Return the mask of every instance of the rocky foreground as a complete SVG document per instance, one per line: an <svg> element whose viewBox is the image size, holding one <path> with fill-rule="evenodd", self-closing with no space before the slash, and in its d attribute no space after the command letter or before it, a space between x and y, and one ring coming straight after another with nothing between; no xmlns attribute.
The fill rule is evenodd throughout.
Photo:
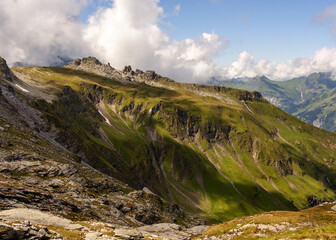
<svg viewBox="0 0 336 240"><path fill-rule="evenodd" d="M78 239L97 240L120 239L155 239L159 238L170 239L189 239L193 236L201 235L208 228L205 226L197 226L190 228L186 228L180 225L169 223L161 223L134 228L117 226L119 225L98 221L74 221L45 212L34 209L22 208L16 208L0 212L0 238L4 240L15 239Z"/></svg>
<svg viewBox="0 0 336 240"><path fill-rule="evenodd" d="M228 222L219 225L207 226L197 226L188 228L172 223L161 223L137 227L127 227L105 222L95 220L87 221L72 221L66 218L58 216L45 212L34 209L22 208L16 208L0 212L0 239L76 239L97 240L120 239L205 239L209 240L224 239L232 240L235 239L336 239L336 202L332 203L323 203L316 207L298 212L278 211L266 213L248 217L238 218Z"/></svg>

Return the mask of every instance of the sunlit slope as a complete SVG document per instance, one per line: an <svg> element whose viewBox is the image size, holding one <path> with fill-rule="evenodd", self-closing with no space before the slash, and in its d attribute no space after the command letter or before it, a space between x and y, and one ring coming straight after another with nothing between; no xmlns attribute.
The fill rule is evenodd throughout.
<svg viewBox="0 0 336 240"><path fill-rule="evenodd" d="M306 77L295 78L287 81L273 81L264 76L252 78L245 81L237 80L219 80L213 79L207 83L253 91L259 91L268 100L273 104L296 117L315 126L331 131L336 132L336 83L334 74L329 72L330 73L314 73Z"/></svg>
<svg viewBox="0 0 336 240"><path fill-rule="evenodd" d="M336 218L336 207L335 203L325 203L315 207L303 210L298 212L280 211L269 212L249 217L238 218L228 222L210 227L201 238L228 239L238 240L243 239L317 239L336 239L336 226L335 222Z"/></svg>
<svg viewBox="0 0 336 240"><path fill-rule="evenodd" d="M335 188L336 135L313 127L293 117L265 101L259 94L235 89L177 83L162 77L156 87L137 82L124 84L112 79L101 77L90 73L63 68L14 68L13 70L37 90L55 96L57 100L47 102L41 99L31 103L42 111L50 123L50 131L54 131L57 140L92 166L139 188L147 187L152 191L183 206L189 210L217 220L227 220L238 216L255 214L267 210L288 210L309 207L309 200L313 197L323 200L331 200L335 198Z"/></svg>

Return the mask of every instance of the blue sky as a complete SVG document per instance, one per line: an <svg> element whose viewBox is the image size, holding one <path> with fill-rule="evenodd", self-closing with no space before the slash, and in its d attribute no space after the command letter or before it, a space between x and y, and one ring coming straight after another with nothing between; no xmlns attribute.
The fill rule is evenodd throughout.
<svg viewBox="0 0 336 240"><path fill-rule="evenodd" d="M34 65L49 65L60 64L59 57L77 58L92 55L104 62L110 62L113 67L120 68L129 64L138 69L154 69L159 73L179 81L196 82L203 82L213 76L221 76L226 78L243 77L251 77L263 75L275 80L284 80L317 72L336 71L336 1L326 0L284 0L280 1L264 0L90 0L17 0L15 1L6 1L0 5L0 35L11 37L0 38L0 55L6 58L9 63L21 62ZM20 26L19 32L16 26Z"/></svg>
<svg viewBox="0 0 336 240"><path fill-rule="evenodd" d="M230 42L228 47L218 61L224 64L229 64L235 60L241 51L247 51L257 59L266 59L273 61L281 62L299 57L311 57L317 49L324 47L335 47L335 42L330 33L326 25L318 24L315 19L317 15L323 12L326 7L335 4L335 1L301 0L284 0L280 1L262 0L220 0L216 1L204 0L164 0L159 3L164 9L168 16L165 20L170 22L173 27L165 27L170 37L181 40L185 38L197 38L203 32L215 31L219 36L227 38ZM173 8L179 4L180 10L178 17L173 15Z"/></svg>
<svg viewBox="0 0 336 240"><path fill-rule="evenodd" d="M266 59L272 61L281 62L299 57L312 57L315 51L323 47L327 47L331 48L335 47L335 42L326 24L322 24L316 21L316 17L323 12L326 7L333 5L336 1L328 0L319 1L317 0L284 0L280 1L264 0L160 0L159 5L164 9L164 16L159 25L164 29L171 39L182 40L187 38L198 39L203 32L214 32L223 38L228 40L226 49L222 51L216 59L216 63L227 65L233 62L242 51L247 51L257 59ZM81 12L81 21L86 22L88 16L95 13L98 7L104 7L111 6L111 1L98 0L94 0ZM176 15L175 8L179 4L180 10Z"/></svg>

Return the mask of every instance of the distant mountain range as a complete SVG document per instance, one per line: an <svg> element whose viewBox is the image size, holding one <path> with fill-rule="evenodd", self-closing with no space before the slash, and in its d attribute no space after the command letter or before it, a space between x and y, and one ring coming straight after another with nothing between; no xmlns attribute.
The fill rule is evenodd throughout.
<svg viewBox="0 0 336 240"><path fill-rule="evenodd" d="M336 76L332 73L314 73L306 77L295 78L287 81L273 81L264 76L260 76L253 78L223 79L219 77L214 77L207 83L210 85L217 85L235 88L252 91L259 91L268 101L296 117L315 126L331 131L336 132Z"/></svg>

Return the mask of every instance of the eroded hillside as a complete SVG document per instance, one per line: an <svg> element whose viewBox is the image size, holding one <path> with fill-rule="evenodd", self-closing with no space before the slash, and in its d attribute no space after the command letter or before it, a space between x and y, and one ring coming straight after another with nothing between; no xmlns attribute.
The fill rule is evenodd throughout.
<svg viewBox="0 0 336 240"><path fill-rule="evenodd" d="M35 127L79 157L81 161L138 189L146 188L168 200L180 204L187 210L217 220L227 220L235 217L254 214L269 210L292 210L305 208L326 201L335 199L335 177L336 135L314 127L295 118L265 101L259 93L220 87L178 83L158 75L152 71L143 72L139 70L134 71L128 66L122 71L118 71L94 58L77 59L63 68L16 67L12 69L19 79L9 83L14 89L29 97L29 106L41 112L46 124L41 127L37 120Z"/></svg>
<svg viewBox="0 0 336 240"><path fill-rule="evenodd" d="M37 88L28 85L15 77L9 70L1 58L0 65L5 70L0 78L0 226L0 239L90 239L94 237L104 239L124 238L133 234L143 239L143 233L149 235L153 232L160 236L159 229L163 228L172 229L168 236L178 228L183 237L188 237L202 233L206 228L199 226L195 228L190 227L206 223L205 219L196 216L183 211L178 205L164 200L147 189L136 190L112 177L103 174L81 161L80 155L69 151L64 146L71 148L67 145L62 146L57 142L60 131L57 127L50 124L50 119L32 106L42 101L40 96L49 96L50 92L44 93ZM57 99L54 95L46 100ZM137 231L126 230L140 227ZM151 224L151 228L140 228ZM84 109L85 105L77 107ZM69 100L72 94L68 94Z"/></svg>

